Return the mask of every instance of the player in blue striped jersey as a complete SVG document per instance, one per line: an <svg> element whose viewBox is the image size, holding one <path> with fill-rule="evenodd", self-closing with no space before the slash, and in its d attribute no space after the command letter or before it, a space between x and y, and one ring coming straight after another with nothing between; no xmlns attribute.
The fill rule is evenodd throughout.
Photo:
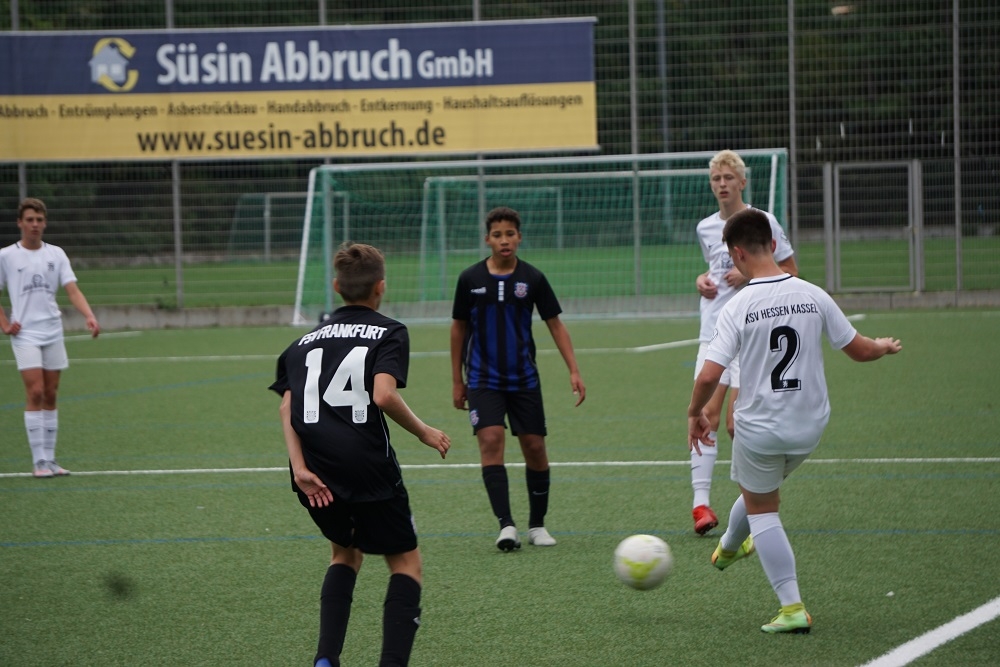
<svg viewBox="0 0 1000 667"><path fill-rule="evenodd" d="M543 525L548 506L550 475L545 439L547 434L532 326L533 310L537 308L568 368L577 407L585 400L586 390L577 365L569 333L559 317L562 309L544 273L516 256L522 240L520 214L508 207L492 209L486 219L486 241L492 255L463 271L458 280L454 299L450 339L454 408L467 409L480 452L483 478L491 506L501 528L496 546L506 552L522 546L510 509L508 476L504 463L506 416L510 421L511 433L517 436L526 463L526 479L529 498L529 543L539 546L554 546L556 541Z"/></svg>

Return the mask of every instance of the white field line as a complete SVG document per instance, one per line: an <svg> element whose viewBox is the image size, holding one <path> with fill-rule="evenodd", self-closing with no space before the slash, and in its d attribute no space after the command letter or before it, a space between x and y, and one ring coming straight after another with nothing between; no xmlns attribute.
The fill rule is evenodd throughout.
<svg viewBox="0 0 1000 667"><path fill-rule="evenodd" d="M271 361L277 359L278 353L259 355L206 355L108 358L74 358L72 364L129 363L207 362L213 361L224 362L259 361ZM701 342L696 338L635 347L605 348L586 348L577 350L575 354L644 353L697 345ZM411 352L411 358L422 358L445 357L451 354L447 351ZM138 331L103 333L103 338L116 337L134 337L142 334ZM72 341L90 339L90 335L66 336L65 341ZM851 322L865 319L865 314L855 314L848 317ZM558 353L557 349L544 349L537 352L545 355ZM14 365L14 360L0 360L0 365Z"/></svg>
<svg viewBox="0 0 1000 667"><path fill-rule="evenodd" d="M278 353L263 355L214 355L157 357L81 358L72 360L74 364L113 363L144 363L230 361L251 361L276 360ZM645 353L698 345L700 339L687 339L643 346L612 348L586 348L577 350L576 354L639 353ZM451 352L445 351L411 352L411 358L428 358L449 356ZM139 331L102 334L103 337L132 337L142 335ZM66 341L90 339L89 335L67 336ZM857 321L865 319L864 313L847 316L850 321ZM559 351L555 349L538 350L538 354L553 354ZM13 360L0 360L0 365L13 364Z"/></svg>
<svg viewBox="0 0 1000 667"><path fill-rule="evenodd" d="M75 364L157 363L184 362L213 362L275 361L281 351L271 354L245 355L206 355L108 358L73 358L70 363ZM696 339L691 339L638 347L606 348L586 348L577 350L575 354L638 353L696 345L700 342ZM416 359L451 356L449 351L425 351L421 352L411 352L411 359ZM558 353L557 349L538 350L538 354L545 355ZM0 365L14 365L14 360L0 360Z"/></svg>
<svg viewBox="0 0 1000 667"><path fill-rule="evenodd" d="M272 467L214 468L73 471L71 476L109 476L199 474L260 473L288 472L287 466ZM996 464L1000 463L1000 457L988 458L904 458L896 459L888 458L866 459L862 458L846 459L808 459L806 464L878 464L882 465L903 464L956 464L979 463ZM550 462L550 466L568 468L625 467L659 467L690 466L690 460L659 461L648 460L644 461L602 461ZM479 469L480 463L434 463L432 464L402 464L401 468L408 470L456 469ZM0 473L0 479L5 478L32 477L32 473L27 472ZM506 467L515 468L524 467L524 462L509 462ZM726 465L731 461L719 459L716 463Z"/></svg>
<svg viewBox="0 0 1000 667"><path fill-rule="evenodd" d="M1000 598L995 598L984 605L914 639L905 643L876 659L866 663L860 667L902 667L929 653L938 647L1000 616Z"/></svg>

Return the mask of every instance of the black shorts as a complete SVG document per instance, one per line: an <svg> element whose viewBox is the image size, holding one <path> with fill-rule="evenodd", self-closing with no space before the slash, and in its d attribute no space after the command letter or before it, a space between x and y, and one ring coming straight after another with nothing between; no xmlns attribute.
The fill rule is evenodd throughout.
<svg viewBox="0 0 1000 667"><path fill-rule="evenodd" d="M542 395L541 390L517 391L502 391L487 389L469 389L467 393L470 420L474 434L481 428L492 426L506 426L504 419L505 415L509 417L511 433L515 435L547 435Z"/></svg>
<svg viewBox="0 0 1000 667"><path fill-rule="evenodd" d="M408 552L417 548L417 538L405 488L400 484L395 497L385 500L354 503L335 498L333 503L323 508L310 507L308 497L301 492L297 492L301 504L308 510L311 517L324 536L333 543L346 547L355 547L367 554L389 555Z"/></svg>

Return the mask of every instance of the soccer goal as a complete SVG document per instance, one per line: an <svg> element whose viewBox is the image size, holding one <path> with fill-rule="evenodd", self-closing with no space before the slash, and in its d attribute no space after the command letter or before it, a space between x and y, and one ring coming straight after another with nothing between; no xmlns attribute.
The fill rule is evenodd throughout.
<svg viewBox="0 0 1000 667"><path fill-rule="evenodd" d="M347 240L374 244L386 254L389 289L382 310L398 318L447 319L458 273L487 254L483 223L487 210L508 205L521 213L524 239L518 255L546 272L568 316L637 316L696 311L695 277L704 267L694 230L697 222L718 209L708 183L708 163L715 152L616 156L444 161L320 166L310 171L295 306L295 325L313 322L338 304L332 289L332 257L339 243ZM787 153L785 149L740 151L747 166L748 185L743 198L749 203L770 211L784 224L787 204Z"/></svg>

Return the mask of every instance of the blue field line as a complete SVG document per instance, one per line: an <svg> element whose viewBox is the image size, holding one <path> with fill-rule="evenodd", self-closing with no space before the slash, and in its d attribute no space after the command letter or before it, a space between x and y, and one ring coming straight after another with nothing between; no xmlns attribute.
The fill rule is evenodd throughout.
<svg viewBox="0 0 1000 667"><path fill-rule="evenodd" d="M179 356L78 358L73 360L73 364L169 363L186 362L224 362L267 361L276 362L278 354L266 354L262 355L197 355ZM75 396L60 396L60 402L75 402L142 394L158 391L166 391L234 381L241 381L250 379L273 378L273 371L225 378L218 378L166 385ZM643 353L694 345L698 343L698 339L688 339L638 347L598 348L579 348L575 354ZM446 349L435 351L411 351L411 359L446 357L451 354ZM13 410L23 410L24 401L0 404L0 411ZM536 351L540 355L557 354L559 350L546 348ZM0 360L0 365L14 365L14 360Z"/></svg>
<svg viewBox="0 0 1000 667"><path fill-rule="evenodd" d="M282 469L279 477L273 480L262 480L254 482L233 482L157 484L132 484L124 486L102 485L77 486L59 481L46 480L28 485L0 486L0 497L10 497L25 494L158 493L178 491L261 489L290 489L287 469ZM897 482L917 480L945 481L994 480L1000 477L1000 470L991 473L926 475L922 474L895 474L873 473L865 475L810 475L802 474L795 478L801 480L814 479L823 481L836 480L871 480ZM478 474L470 474L463 477L428 479L411 476L406 481L406 486L412 489L423 487L436 487L481 486L482 480ZM562 485L587 484L635 484L639 478L635 475L604 475L597 476L573 476L559 475L558 482ZM668 484L676 482L689 482L686 470L672 474L662 473L654 477L644 478L652 482ZM17 473L22 477L30 477L30 473Z"/></svg>
<svg viewBox="0 0 1000 667"><path fill-rule="evenodd" d="M273 372L265 373L259 372L255 373L225 377L213 378L155 386L141 387L124 390L118 390L89 394L64 396L60 395L59 399L60 403L85 401L153 393L161 391L167 391L232 382L240 382L250 380L273 379ZM24 403L23 399L15 403L0 404L0 411L9 410L24 410Z"/></svg>
<svg viewBox="0 0 1000 667"><path fill-rule="evenodd" d="M118 486L78 486L55 482L50 479L43 480L39 483L26 486L0 488L0 495L23 494L37 493L42 494L116 493L125 493L129 494L147 492L161 493L165 491L231 490L236 489L266 489L270 488L291 489L289 478L286 470L286 477L270 480L262 479L256 482L165 484L153 484Z"/></svg>
<svg viewBox="0 0 1000 667"><path fill-rule="evenodd" d="M248 537L209 537L189 538L179 537L175 538L113 539L55 541L41 541L17 543L13 542L0 542L0 548L72 547L101 546L183 544L210 543L276 542L298 540L325 540L322 535L304 535L300 536L270 536Z"/></svg>
<svg viewBox="0 0 1000 667"><path fill-rule="evenodd" d="M0 548L35 548L39 547L147 545L205 543L262 542L278 542L298 540L326 540L322 535L293 535L289 536L170 538L75 540L57 541L9 542L0 541ZM687 535L689 531L664 531L660 529L647 529L649 530L595 531L590 532L566 531L556 533L561 536L584 536L588 537L607 536L625 536L637 533L657 534L665 536L672 535ZM466 531L464 532L418 533L419 539L490 538L496 537L494 532Z"/></svg>
<svg viewBox="0 0 1000 667"><path fill-rule="evenodd" d="M323 535L258 536L228 537L223 536L101 539L87 540L53 540L20 542L0 541L0 549L21 549L63 547L89 547L241 543L269 543L295 541L325 541ZM1000 535L1000 529L863 529L802 529L786 528L788 535L843 537L991 537ZM639 533L657 535L664 538L691 537L691 532L688 528L669 530L659 528L631 529L612 531L551 531L555 537L566 538L624 537ZM449 532L418 533L419 540L457 539L480 538L488 540L495 538L495 532L469 531Z"/></svg>

